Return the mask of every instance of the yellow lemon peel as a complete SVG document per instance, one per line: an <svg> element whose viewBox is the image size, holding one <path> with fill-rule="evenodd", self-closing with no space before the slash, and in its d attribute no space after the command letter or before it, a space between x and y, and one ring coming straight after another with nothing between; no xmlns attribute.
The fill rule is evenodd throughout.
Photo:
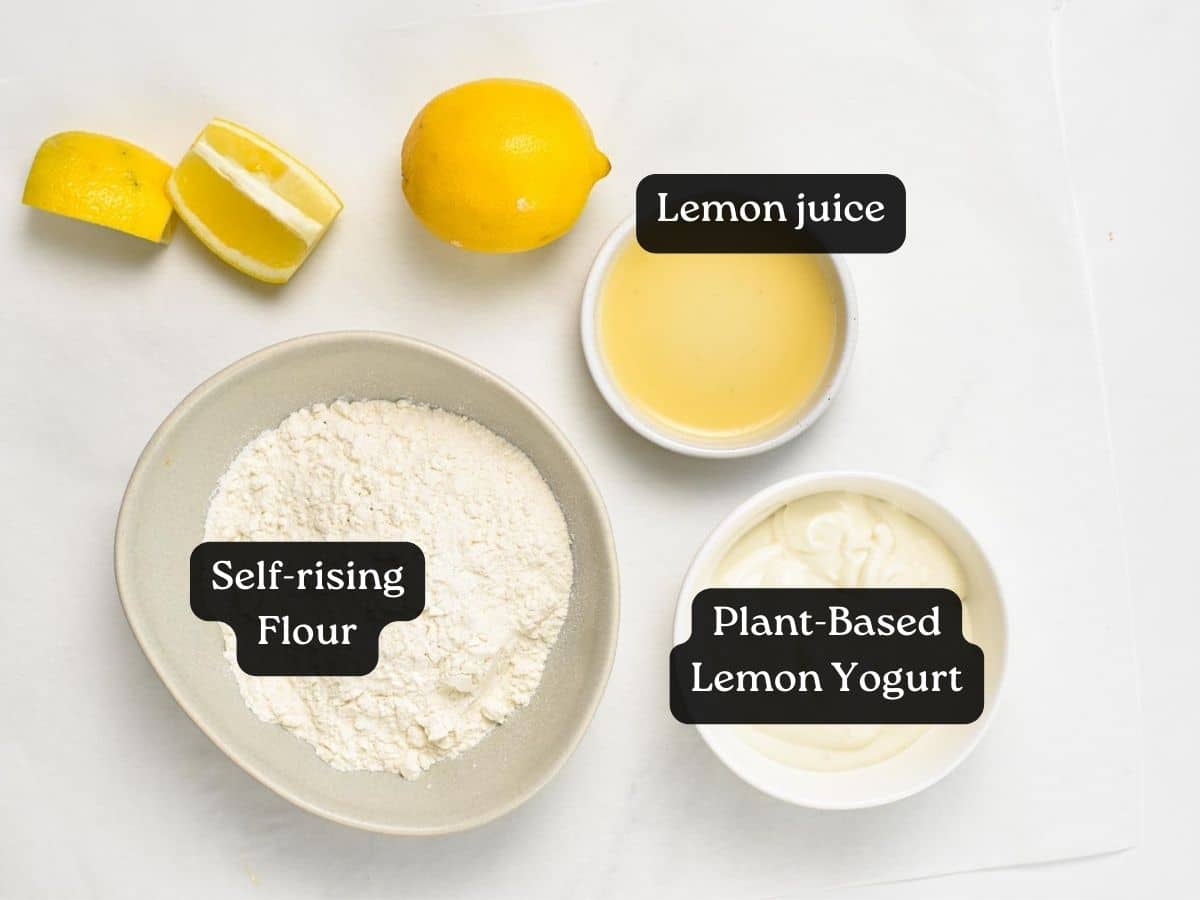
<svg viewBox="0 0 1200 900"><path fill-rule="evenodd" d="M48 137L38 149L28 175L22 199L25 204L45 211L93 223L155 242L169 241L175 220L164 188L172 168L167 163L142 148L110 136L80 131L68 131Z"/></svg>
<svg viewBox="0 0 1200 900"><path fill-rule="evenodd" d="M543 246L564 235L578 219L594 184L611 170L609 160L596 147L590 127L580 110L565 94L547 85L523 80L493 78L462 84L433 98L414 119L402 148L402 178L404 194L417 217L431 232L454 245L481 252L520 252Z"/></svg>

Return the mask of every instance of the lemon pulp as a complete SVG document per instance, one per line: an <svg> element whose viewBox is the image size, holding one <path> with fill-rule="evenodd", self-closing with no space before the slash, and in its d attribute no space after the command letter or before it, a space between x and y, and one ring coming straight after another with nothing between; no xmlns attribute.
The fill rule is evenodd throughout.
<svg viewBox="0 0 1200 900"><path fill-rule="evenodd" d="M204 244L224 261L256 279L274 283L286 282L299 268L343 207L338 197L311 170L277 146L244 127L216 118L205 128L167 181L167 193L180 217Z"/></svg>
<svg viewBox="0 0 1200 900"><path fill-rule="evenodd" d="M618 253L601 290L598 317L601 350L619 390L645 414L676 431L701 439L726 440L742 438L777 427L795 413L820 386L833 356L839 313L820 257L800 254L650 254L631 239Z"/></svg>

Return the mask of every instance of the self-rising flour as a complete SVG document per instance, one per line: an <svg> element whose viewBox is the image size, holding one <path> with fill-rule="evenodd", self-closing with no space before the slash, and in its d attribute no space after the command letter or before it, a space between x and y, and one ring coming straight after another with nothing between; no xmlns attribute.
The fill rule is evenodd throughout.
<svg viewBox="0 0 1200 900"><path fill-rule="evenodd" d="M426 607L417 620L392 623L381 632L378 667L364 677L252 677L237 668L233 632L224 625L227 657L248 707L262 720L279 724L312 745L320 757L337 769L387 771L414 778L438 761L470 749L533 696L567 612L573 574L571 546L563 515L551 491L527 456L479 423L442 410L407 402L341 401L294 412L276 429L262 433L241 451L221 480L209 508L204 536L210 541L406 540L421 546L426 558Z"/></svg>

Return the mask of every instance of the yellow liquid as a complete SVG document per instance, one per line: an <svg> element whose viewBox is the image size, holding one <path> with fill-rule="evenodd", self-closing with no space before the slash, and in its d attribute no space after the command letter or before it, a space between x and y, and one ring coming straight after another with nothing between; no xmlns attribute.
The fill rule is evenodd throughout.
<svg viewBox="0 0 1200 900"><path fill-rule="evenodd" d="M650 254L632 240L619 253L602 288L599 315L600 344L611 373L622 393L650 416L676 430L705 439L728 440L771 429L795 413L820 384L831 359L838 325L836 306L819 257L800 254Z"/></svg>

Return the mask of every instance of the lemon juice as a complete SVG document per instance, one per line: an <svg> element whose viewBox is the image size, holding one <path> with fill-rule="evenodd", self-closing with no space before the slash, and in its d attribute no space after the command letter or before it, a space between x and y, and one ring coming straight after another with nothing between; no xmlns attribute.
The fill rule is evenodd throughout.
<svg viewBox="0 0 1200 900"><path fill-rule="evenodd" d="M820 256L803 254L650 254L631 239L617 254L601 291L598 318L601 349L616 385L644 414L685 435L714 440L738 439L779 426L796 412L820 386L832 358L838 326L838 310Z"/></svg>

